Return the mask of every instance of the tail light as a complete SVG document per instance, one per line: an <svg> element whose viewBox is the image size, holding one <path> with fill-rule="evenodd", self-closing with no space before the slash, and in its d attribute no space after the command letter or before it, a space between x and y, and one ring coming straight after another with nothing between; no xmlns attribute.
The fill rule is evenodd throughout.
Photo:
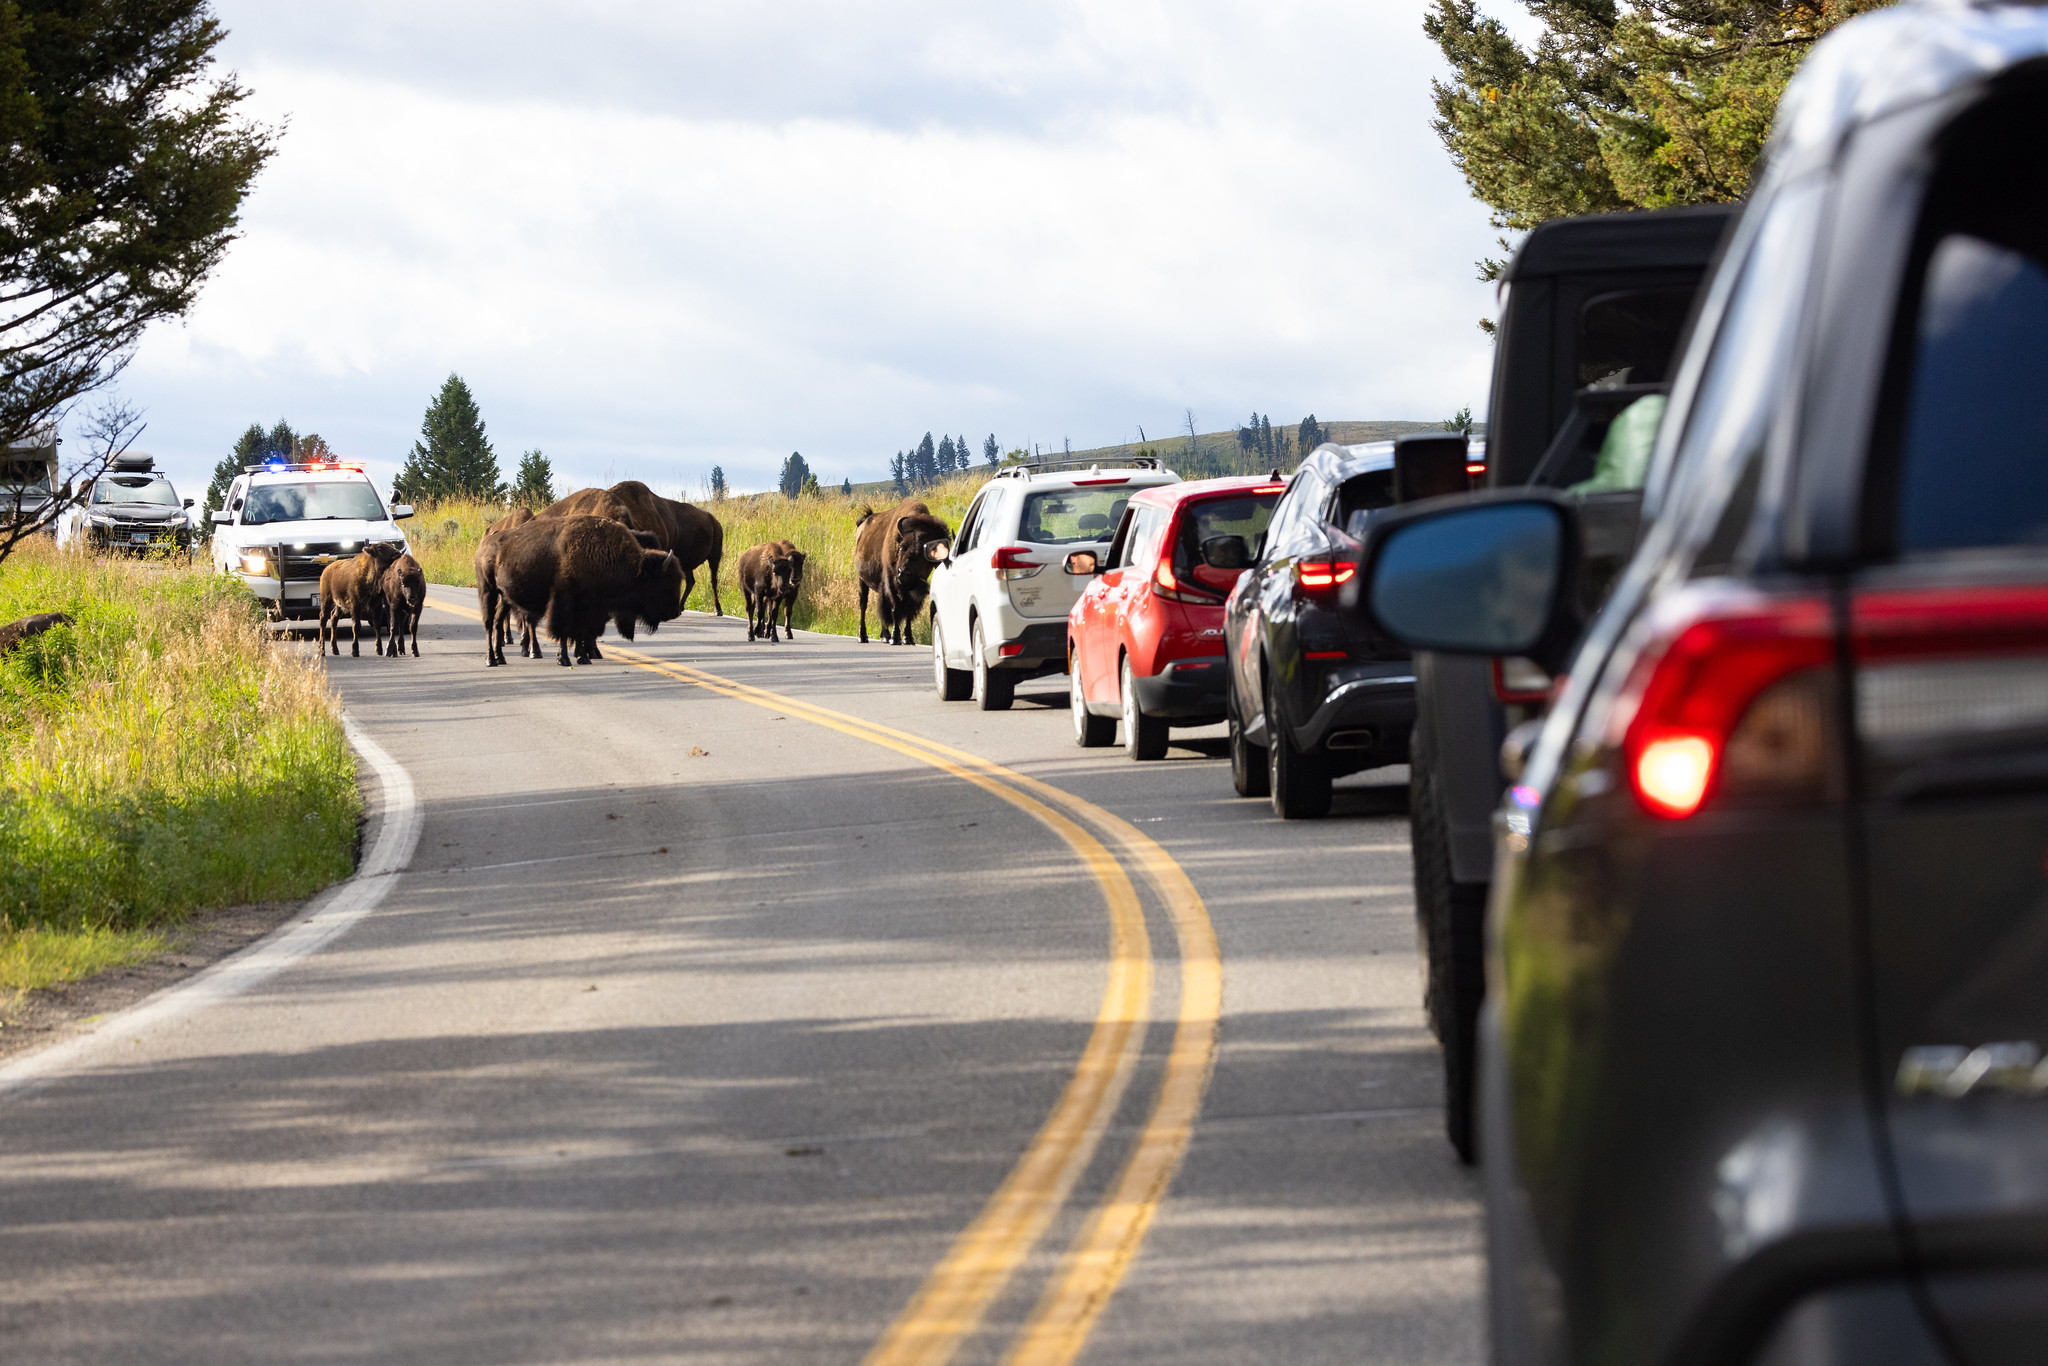
<svg viewBox="0 0 2048 1366"><path fill-rule="evenodd" d="M991 564L1000 580L1019 580L1035 576L1045 567L1044 563L1026 558L1029 553L1024 547L1004 546L995 551Z"/></svg>
<svg viewBox="0 0 2048 1366"><path fill-rule="evenodd" d="M1828 603L1817 597L1766 598L1711 593L1681 598L1653 626L1654 636L1639 656L1617 717L1628 781L1640 804L1654 815L1675 819L1692 815L1721 781L1786 788L1810 787L1824 781L1828 672L1833 650Z"/></svg>
<svg viewBox="0 0 2048 1366"><path fill-rule="evenodd" d="M1332 557L1327 559L1302 559L1295 562L1294 573L1298 589L1310 599L1326 605L1334 600L1339 589L1355 576L1358 565L1356 559Z"/></svg>
<svg viewBox="0 0 2048 1366"><path fill-rule="evenodd" d="M1153 591L1159 597L1175 601L1203 603L1215 603L1224 601L1224 594L1197 583L1180 581L1176 576L1169 557L1162 556L1155 571L1152 582Z"/></svg>

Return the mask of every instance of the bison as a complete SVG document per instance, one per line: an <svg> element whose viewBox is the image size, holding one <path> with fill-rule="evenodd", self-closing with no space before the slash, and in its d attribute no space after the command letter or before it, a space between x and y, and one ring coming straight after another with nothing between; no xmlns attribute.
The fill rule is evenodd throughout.
<svg viewBox="0 0 2048 1366"><path fill-rule="evenodd" d="M505 663L496 628L504 612L514 610L541 624L558 643L558 664L570 666L569 646L572 640L583 663L599 656L595 643L609 617L630 640L636 620L651 630L681 614L684 574L673 552L645 547L632 531L609 518L571 515L543 518L491 537L490 573L477 581L490 665Z"/></svg>
<svg viewBox="0 0 2048 1366"><path fill-rule="evenodd" d="M607 516L637 530L651 533L655 547L674 551L685 574L685 597L694 589L694 572L699 565L708 564L715 615L723 616L718 580L723 551L723 527L713 515L694 505L656 495L646 484L628 479L605 489L584 489L549 507L541 516L581 514Z"/></svg>
<svg viewBox="0 0 2048 1366"><path fill-rule="evenodd" d="M27 640L35 637L59 625L73 625L73 617L63 612L33 614L0 626L0 655L5 655Z"/></svg>
<svg viewBox="0 0 2048 1366"><path fill-rule="evenodd" d="M424 607L426 585L422 566L407 552L402 552L384 570L380 587L385 616L380 618L379 637L381 645L383 620L388 619L391 637L388 658L400 658L409 633L412 657L418 657L417 626Z"/></svg>
<svg viewBox="0 0 2048 1366"><path fill-rule="evenodd" d="M776 620L780 609L789 638L793 640L793 606L801 586L805 555L786 539L752 546L741 555L738 570L748 615L748 640L757 639L763 632L772 643L778 640Z"/></svg>
<svg viewBox="0 0 2048 1366"><path fill-rule="evenodd" d="M495 548L492 539L497 534L526 524L534 520L536 514L528 508L518 506L505 516L487 526L473 561L473 571L476 582L481 585L487 575L494 572ZM522 657L541 658L541 652L532 623L514 608L506 610L498 626L498 642L500 646L510 643L512 626L516 617L521 637Z"/></svg>
<svg viewBox="0 0 2048 1366"><path fill-rule="evenodd" d="M382 615L383 611L382 576L401 553L398 546L375 542L353 557L328 564L322 571L318 588L320 607L318 640L324 653L329 644L338 657L338 620L342 611L347 610L352 622L352 656L360 657L360 636L365 618L377 628L377 653L383 654Z"/></svg>
<svg viewBox="0 0 2048 1366"><path fill-rule="evenodd" d="M875 595L883 639L893 644L914 644L913 624L927 597L931 569L950 555L951 532L922 500L906 499L882 514L863 507L856 530L856 568L859 582L860 642L868 642L866 617L870 594Z"/></svg>

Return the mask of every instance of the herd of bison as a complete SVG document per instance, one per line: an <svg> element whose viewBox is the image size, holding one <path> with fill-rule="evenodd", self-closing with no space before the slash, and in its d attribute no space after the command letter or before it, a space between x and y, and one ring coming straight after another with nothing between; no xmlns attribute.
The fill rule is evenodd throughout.
<svg viewBox="0 0 2048 1366"><path fill-rule="evenodd" d="M724 615L717 585L725 532L716 517L696 505L662 497L637 480L602 489L582 489L536 513L521 507L489 526L477 547L474 568L489 666L500 665L516 632L522 657L542 658L541 633L555 640L557 662L568 666L603 658L597 642L608 622L628 641L641 623L651 632L681 614L699 567L708 565L714 611ZM907 499L882 514L863 508L857 522L855 555L860 609L860 640L866 643L869 600L874 597L884 641L912 644L912 626L927 597L931 569L951 553L951 532L920 499ZM366 619L375 630L376 650L397 658L410 628L413 656L418 654L416 629L425 594L425 577L412 555L380 545L324 569L320 584L320 641L338 655L338 621L348 615L358 637ZM807 556L789 539L752 546L740 554L738 569L751 639L794 639L793 614Z"/></svg>

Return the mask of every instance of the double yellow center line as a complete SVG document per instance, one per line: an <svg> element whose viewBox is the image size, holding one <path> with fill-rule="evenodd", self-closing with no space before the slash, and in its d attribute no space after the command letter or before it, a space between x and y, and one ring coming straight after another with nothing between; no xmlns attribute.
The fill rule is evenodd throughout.
<svg viewBox="0 0 2048 1366"><path fill-rule="evenodd" d="M1113 813L1042 781L933 740L612 644L608 658L843 733L930 765L990 793L1046 825L1066 843L1102 889L1110 924L1110 969L1097 1019L1071 1077L1050 1115L975 1220L963 1231L864 1360L863 1366L944 1366L979 1328L990 1308L1025 1263L1094 1157L1129 1087L1150 1018L1153 972L1150 935L1130 873L1142 880L1174 928L1178 952L1180 995L1173 1040L1151 1111L1123 1165L1054 1270L1033 1312L1004 1355L1005 1366L1062 1366L1076 1359L1140 1249L1190 1141L1210 1075L1221 1008L1221 957L1205 905L1187 875L1160 846ZM429 602L458 615L481 620L472 610Z"/></svg>

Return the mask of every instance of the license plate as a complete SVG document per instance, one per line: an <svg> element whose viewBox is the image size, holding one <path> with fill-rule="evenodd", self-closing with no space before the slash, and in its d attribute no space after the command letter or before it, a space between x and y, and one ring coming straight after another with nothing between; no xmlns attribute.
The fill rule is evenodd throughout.
<svg viewBox="0 0 2048 1366"><path fill-rule="evenodd" d="M131 542L141 544L146 544L152 539L149 533L138 532L136 533L131 533Z"/></svg>

